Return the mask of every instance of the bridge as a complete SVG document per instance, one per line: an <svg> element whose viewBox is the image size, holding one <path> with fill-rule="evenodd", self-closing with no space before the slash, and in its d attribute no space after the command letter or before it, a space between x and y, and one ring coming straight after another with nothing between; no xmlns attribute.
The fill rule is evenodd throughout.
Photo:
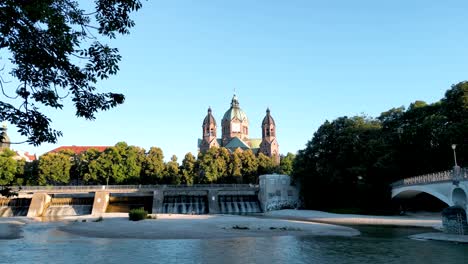
<svg viewBox="0 0 468 264"><path fill-rule="evenodd" d="M442 201L449 206L459 206L463 208L467 211L467 206L468 202L467 198L468 190L468 169L456 166L453 170L451 170L434 173L407 178L396 182L392 184L392 198L411 198L421 193L426 193L435 197Z"/></svg>

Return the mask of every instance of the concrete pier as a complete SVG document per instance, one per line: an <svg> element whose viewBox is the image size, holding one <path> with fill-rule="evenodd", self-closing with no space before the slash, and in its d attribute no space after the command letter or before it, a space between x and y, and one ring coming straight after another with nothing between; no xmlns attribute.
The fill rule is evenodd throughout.
<svg viewBox="0 0 468 264"><path fill-rule="evenodd" d="M44 213L47 208L50 204L51 200L51 196L46 193L34 193L32 197L31 203L27 214L27 217L39 217L43 216Z"/></svg>
<svg viewBox="0 0 468 264"><path fill-rule="evenodd" d="M110 193L107 191L96 191L95 193L93 206L92 209L92 215L95 216L99 216L105 213L108 205L109 203L109 199Z"/></svg>

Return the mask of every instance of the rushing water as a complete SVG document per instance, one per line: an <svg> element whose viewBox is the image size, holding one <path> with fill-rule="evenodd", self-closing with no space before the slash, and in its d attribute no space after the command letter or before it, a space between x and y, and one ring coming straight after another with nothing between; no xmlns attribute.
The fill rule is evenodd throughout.
<svg viewBox="0 0 468 264"><path fill-rule="evenodd" d="M409 263L413 264L422 263L468 263L468 245L444 242L426 241L417 241L406 238L408 235L425 232L434 230L427 229L407 228L357 227L363 235L351 238L333 237L283 237L189 240L108 239L79 237L59 231L53 228L61 223L34 223L23 226L22 239L10 240L0 240L0 263L240 263L359 263Z"/></svg>

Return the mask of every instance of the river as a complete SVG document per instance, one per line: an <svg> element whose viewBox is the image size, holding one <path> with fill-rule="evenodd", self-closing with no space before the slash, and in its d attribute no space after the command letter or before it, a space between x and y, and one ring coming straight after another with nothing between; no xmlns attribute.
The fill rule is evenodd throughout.
<svg viewBox="0 0 468 264"><path fill-rule="evenodd" d="M409 235L433 231L432 229L418 228L354 226L363 233L356 237L297 237L287 236L281 237L191 240L110 239L98 238L90 238L73 235L54 229L59 223L34 223L23 226L22 238L11 240L0 240L0 263L240 263L337 263L409 263L413 264L422 263L468 263L468 245L447 242L419 241L408 239Z"/></svg>

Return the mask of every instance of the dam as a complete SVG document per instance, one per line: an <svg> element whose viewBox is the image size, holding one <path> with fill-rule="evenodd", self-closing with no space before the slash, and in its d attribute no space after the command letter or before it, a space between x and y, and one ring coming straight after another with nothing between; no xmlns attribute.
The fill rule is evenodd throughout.
<svg viewBox="0 0 468 264"><path fill-rule="evenodd" d="M99 216L106 213L126 213L135 208L143 208L148 212L154 214L234 214L239 215L260 213L281 208L293 208L298 200L298 191L296 187L291 186L289 176L276 174L259 176L259 185L247 184L206 184L184 185L93 185L71 186L25 186L12 190L19 194L13 198L0 197L0 217L13 217L17 216L38 217L47 217L89 215Z"/></svg>
<svg viewBox="0 0 468 264"><path fill-rule="evenodd" d="M150 213L157 214L247 214L263 212L258 197L259 189L258 185L238 184L211 184L209 185L178 186L172 185L136 185L84 186L26 186L16 190L19 196L7 198L0 198L0 217L26 216L31 217L54 217L59 216L94 215L98 216L105 213L125 213L134 208L143 208Z"/></svg>

